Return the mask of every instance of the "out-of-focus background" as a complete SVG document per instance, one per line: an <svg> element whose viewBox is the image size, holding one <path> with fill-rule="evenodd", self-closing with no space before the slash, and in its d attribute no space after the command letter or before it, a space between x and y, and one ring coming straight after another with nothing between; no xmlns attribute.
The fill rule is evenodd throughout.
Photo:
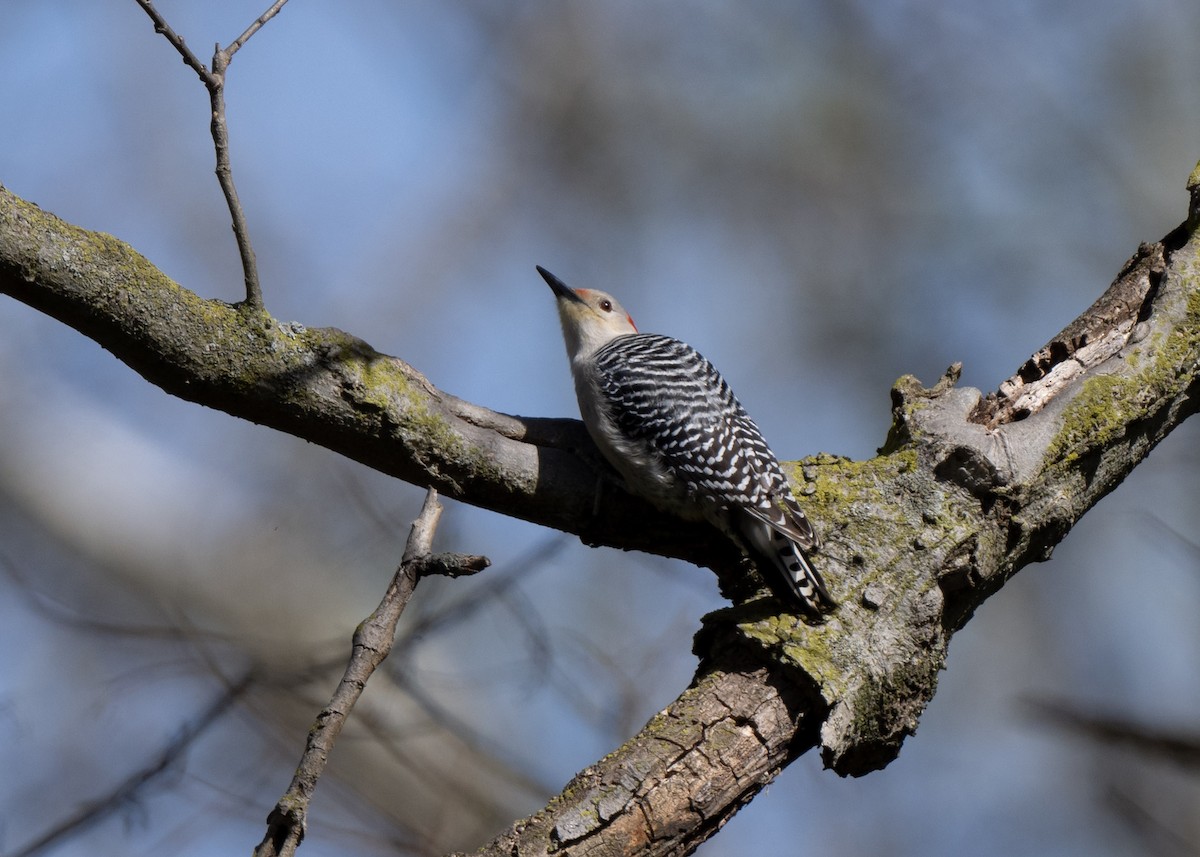
<svg viewBox="0 0 1200 857"><path fill-rule="evenodd" d="M617 294L645 329L684 337L719 365L782 458L828 452L868 458L886 435L890 383L905 372L929 382L961 359L964 383L990 390L1100 294L1140 241L1160 238L1185 216L1184 182L1200 154L1200 4L1178 0L1091 4L884 2L388 2L292 3L235 57L227 88L234 168L254 238L268 307L279 320L342 328L414 364L445 390L500 411L533 416L576 414L553 304L533 265ZM8 299L0 299L0 854L15 854L73 820L89 820L53 843L57 855L247 853L291 774L312 716L331 690L355 624L372 609L394 567L423 494L306 443L166 396L78 334ZM803 757L702 849L701 854L1128 855L1200 853L1200 790L1189 770L1090 741L1038 718L1030 701L1051 700L1168 729L1195 730L1200 701L1197 426L1174 435L1071 533L1049 563L1024 570L955 639L939 693L894 765L846 782ZM471 580L423 582L400 628L401 643L339 744L311 815L306 855L419 853L477 845L630 735L689 682L698 618L722 604L709 573L667 560L582 547L574 538L449 502L437 547L488 554L495 566ZM205 91L134 2L6 0L0 28L0 182L71 222L118 236L201 296L239 299L239 261L215 178ZM266 3L161 1L160 10L203 58L238 35Z"/></svg>

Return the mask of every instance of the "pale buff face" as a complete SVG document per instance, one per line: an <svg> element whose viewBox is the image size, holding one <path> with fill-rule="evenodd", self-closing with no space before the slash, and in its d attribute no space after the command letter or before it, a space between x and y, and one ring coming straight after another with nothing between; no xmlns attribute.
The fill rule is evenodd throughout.
<svg viewBox="0 0 1200 857"><path fill-rule="evenodd" d="M616 337L638 332L629 315L614 298L604 292L587 289L576 289L567 294L556 292L558 297L557 304L569 356L574 360L586 359L602 346Z"/></svg>

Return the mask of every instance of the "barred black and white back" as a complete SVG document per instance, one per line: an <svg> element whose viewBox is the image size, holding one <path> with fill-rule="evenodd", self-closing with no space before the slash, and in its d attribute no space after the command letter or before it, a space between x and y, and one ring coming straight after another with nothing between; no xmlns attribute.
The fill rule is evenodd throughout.
<svg viewBox="0 0 1200 857"><path fill-rule="evenodd" d="M686 517L706 518L723 530L756 560L774 593L816 616L836 606L819 574L809 563L804 552L819 548L819 538L793 496L779 464L759 430L714 366L692 347L672 337L635 333L616 337L596 350L584 366L577 366L576 385L584 420L601 450L634 491L663 508Z"/></svg>

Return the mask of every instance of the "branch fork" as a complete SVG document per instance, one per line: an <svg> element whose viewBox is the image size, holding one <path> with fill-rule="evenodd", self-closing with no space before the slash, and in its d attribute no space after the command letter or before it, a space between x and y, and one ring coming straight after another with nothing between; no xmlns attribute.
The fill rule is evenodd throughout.
<svg viewBox="0 0 1200 857"><path fill-rule="evenodd" d="M429 487L420 513L412 525L402 560L378 606L355 630L352 641L352 653L343 675L329 703L318 715L308 734L306 746L291 784L269 814L266 835L255 851L256 857L291 857L305 836L307 806L327 765L332 748L371 676L392 650L398 622L422 577L432 575L459 577L477 573L491 564L486 557L454 554L430 554L432 542L443 508L434 489Z"/></svg>
<svg viewBox="0 0 1200 857"><path fill-rule="evenodd" d="M215 44L211 71L200 61L187 45L184 39L174 31L155 7L152 0L135 0L151 19L156 33L164 36L180 55L184 63L195 71L209 93L212 119L211 130L216 158L215 172L232 219L232 226L243 268L245 295L242 307L249 311L262 312L264 305L255 254L249 235L248 224L236 190L229 153L229 142L224 91L226 72L234 55L255 33L281 10L288 0L277 0L225 49Z"/></svg>

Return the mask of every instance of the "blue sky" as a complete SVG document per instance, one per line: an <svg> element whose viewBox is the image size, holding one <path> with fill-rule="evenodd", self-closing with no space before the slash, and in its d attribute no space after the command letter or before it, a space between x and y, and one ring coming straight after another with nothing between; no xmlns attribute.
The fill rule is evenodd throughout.
<svg viewBox="0 0 1200 857"><path fill-rule="evenodd" d="M1036 3L709 3L657 8L623 0L600 7L575 2L291 4L234 58L228 95L234 166L255 242L268 309L279 319L342 328L415 365L449 393L523 415L574 415L575 405L552 304L532 266L617 294L642 328L687 338L719 366L782 457L872 454L887 433L889 384L907 372L927 382L961 359L966 383L990 390L1099 295L1140 241L1160 238L1185 215L1184 181L1200 155L1200 12L1187 2L1092 3L1086 16ZM0 850L13 850L135 768L218 691L204 658L285 669L335 655L388 576L422 493L280 435L168 397L81 337L11 301L0 301L0 534L9 566L72 616L203 628L219 643L100 638L50 620L16 583L0 582L0 763L23 774L0 785ZM954 641L939 693L897 763L862 780L840 781L808 756L795 764L700 853L1142 854L1146 844L1110 810L1113 787L1152 805L1164 780L1155 768L1054 732L1028 715L1023 700L1048 696L1189 729L1199 700L1195 552L1184 538L1196 516L1194 427L1179 431L1071 533L1049 563L1025 569ZM698 618L721 603L708 572L631 554L588 550L569 538L452 503L440 533L444 548L489 554L507 588L497 596L483 579L430 588L420 611L486 598L460 632L429 633L370 710L406 738L410 767L347 741L338 780L324 785L308 853L386 850L389 824L437 815L431 807L397 805L392 792L432 764L462 793L473 780L522 812L632 732L687 685ZM212 166L205 92L133 3L8 1L0 34L0 183L71 222L119 236L201 296L237 300L242 277ZM198 747L165 787L60 852L221 854L257 841L264 813L285 785L321 683L285 706L267 691ZM202 57L260 13L258 4L178 2L160 8ZM406 680L462 716L476 742L448 735ZM495 817L443 804L488 833ZM439 817L424 833L438 843L452 821ZM535 785L512 787L505 765Z"/></svg>

